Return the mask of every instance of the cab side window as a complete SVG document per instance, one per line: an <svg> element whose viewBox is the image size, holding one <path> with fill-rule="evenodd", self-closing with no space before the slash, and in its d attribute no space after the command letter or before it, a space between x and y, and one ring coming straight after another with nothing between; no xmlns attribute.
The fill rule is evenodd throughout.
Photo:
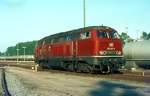
<svg viewBox="0 0 150 96"><path fill-rule="evenodd" d="M97 35L99 38L108 38L107 32L99 32L98 30Z"/></svg>
<svg viewBox="0 0 150 96"><path fill-rule="evenodd" d="M80 38L83 39L87 39L91 37L91 32L84 32L80 34Z"/></svg>
<svg viewBox="0 0 150 96"><path fill-rule="evenodd" d="M71 35L67 35L66 37L66 41L71 41L72 40L72 36Z"/></svg>

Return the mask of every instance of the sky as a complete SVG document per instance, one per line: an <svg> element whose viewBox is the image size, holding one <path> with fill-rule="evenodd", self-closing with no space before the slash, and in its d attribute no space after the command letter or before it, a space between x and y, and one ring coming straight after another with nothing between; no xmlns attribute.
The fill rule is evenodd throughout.
<svg viewBox="0 0 150 96"><path fill-rule="evenodd" d="M0 51L2 52L6 51L7 47L16 45L16 43L21 42L31 41L34 40L38 40L44 37L52 34L71 30L83 27L83 0L0 0ZM105 25L113 28L117 30L119 33L124 32L128 32L129 35L133 38L139 38L142 31L150 32L150 0L86 0L86 26L90 26Z"/></svg>

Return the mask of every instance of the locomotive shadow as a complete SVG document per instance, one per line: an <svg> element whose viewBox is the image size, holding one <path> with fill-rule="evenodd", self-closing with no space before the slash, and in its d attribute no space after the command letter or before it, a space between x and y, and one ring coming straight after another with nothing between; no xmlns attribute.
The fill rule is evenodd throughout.
<svg viewBox="0 0 150 96"><path fill-rule="evenodd" d="M142 96L142 94L135 89L140 88L138 87L132 86L124 84L122 84L118 83L120 84L116 83L107 81L100 81L98 84L98 88L94 90L91 90L89 94L89 96Z"/></svg>

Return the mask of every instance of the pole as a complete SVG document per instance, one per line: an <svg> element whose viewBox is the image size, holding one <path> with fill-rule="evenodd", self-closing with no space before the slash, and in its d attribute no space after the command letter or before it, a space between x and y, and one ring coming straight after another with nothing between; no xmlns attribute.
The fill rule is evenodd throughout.
<svg viewBox="0 0 150 96"><path fill-rule="evenodd" d="M85 0L83 0L83 20L84 30L86 26L86 4Z"/></svg>
<svg viewBox="0 0 150 96"><path fill-rule="evenodd" d="M4 54L5 58L4 61L6 61L6 51Z"/></svg>
<svg viewBox="0 0 150 96"><path fill-rule="evenodd" d="M25 49L24 50L24 63L25 61L25 51L26 47L25 46L21 48Z"/></svg>
<svg viewBox="0 0 150 96"><path fill-rule="evenodd" d="M18 65L19 57L18 59L19 53L19 49L17 47L16 51L17 49L17 63Z"/></svg>

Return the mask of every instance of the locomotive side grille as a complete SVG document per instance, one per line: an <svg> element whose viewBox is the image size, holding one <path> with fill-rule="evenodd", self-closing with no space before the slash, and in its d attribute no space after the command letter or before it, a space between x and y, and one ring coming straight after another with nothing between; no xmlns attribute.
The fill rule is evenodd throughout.
<svg viewBox="0 0 150 96"><path fill-rule="evenodd" d="M99 54L104 56L105 55L112 55L110 56L114 55L118 55L117 52L118 51L100 51Z"/></svg>
<svg viewBox="0 0 150 96"><path fill-rule="evenodd" d="M106 55L116 55L116 52L114 51L106 51Z"/></svg>

